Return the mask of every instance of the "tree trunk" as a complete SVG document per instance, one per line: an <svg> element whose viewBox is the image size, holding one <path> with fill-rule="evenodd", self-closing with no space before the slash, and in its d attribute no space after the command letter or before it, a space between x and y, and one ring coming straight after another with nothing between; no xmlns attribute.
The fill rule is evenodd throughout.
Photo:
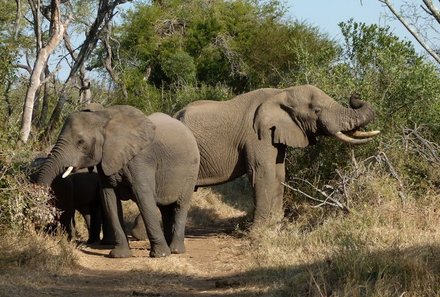
<svg viewBox="0 0 440 297"><path fill-rule="evenodd" d="M67 99L67 97L65 93L67 84L81 69L89 57L91 53L95 48L99 37L102 31L115 15L114 10L117 6L132 1L130 0L116 0L112 1L106 0L100 0L97 15L95 20L91 27L90 27L85 40L81 46L80 51L76 57L72 56L75 61L67 78L64 84L63 90L61 92L58 103L52 113L49 124L42 137L48 139L56 124L59 119L65 103ZM91 93L85 93L85 102L91 100Z"/></svg>
<svg viewBox="0 0 440 297"><path fill-rule="evenodd" d="M9 96L9 92L12 85L12 82L9 80L6 81L7 84L3 94L4 96L7 107L8 119L9 121L10 115L11 117L13 111Z"/></svg>
<svg viewBox="0 0 440 297"><path fill-rule="evenodd" d="M63 87L59 95L59 98L57 103L53 111L48 124L44 132L41 136L41 140L45 140L50 142L50 136L52 131L53 131L60 116L65 103L67 100L66 89L67 88Z"/></svg>
<svg viewBox="0 0 440 297"><path fill-rule="evenodd" d="M44 85L43 97L42 100L41 109L38 120L37 127L43 127L46 122L48 112L49 98L49 90L50 86L48 82L47 81ZM46 78L49 74L49 70L47 66L45 71L46 73Z"/></svg>
<svg viewBox="0 0 440 297"><path fill-rule="evenodd" d="M39 50L34 65L26 94L22 118L20 133L20 140L25 143L27 142L30 134L32 117L35 97L41 84L41 76L47 64L48 59L50 55L61 41L68 22L62 24L60 17L60 0L52 0L51 32L51 36L47 44Z"/></svg>

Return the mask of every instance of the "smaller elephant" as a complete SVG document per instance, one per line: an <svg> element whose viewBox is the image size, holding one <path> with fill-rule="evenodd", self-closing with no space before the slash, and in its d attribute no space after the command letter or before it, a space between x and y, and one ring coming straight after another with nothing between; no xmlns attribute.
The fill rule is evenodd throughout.
<svg viewBox="0 0 440 297"><path fill-rule="evenodd" d="M157 113L147 116L134 107L121 105L104 108L91 108L87 111L75 112L67 118L56 143L47 160L40 170L37 180L43 184L50 184L54 178L63 172L64 178L71 172L82 168L97 167L103 191L103 202L105 213L110 222L115 239L115 246L110 253L110 257L128 257L132 255L121 221L122 212L118 197L128 197L133 199L138 206L145 225L150 243L150 257L165 257L171 253L181 253L185 252L184 241L184 232L191 196L194 190L199 168L200 157L196 141L192 133L185 125L165 114ZM163 225L162 230L157 212L157 206L161 212Z"/></svg>
<svg viewBox="0 0 440 297"><path fill-rule="evenodd" d="M102 202L102 189L100 183L98 174L87 169L83 169L65 178L60 175L56 177L50 185L54 198L49 200L49 204L55 207L61 212L54 224L49 224L45 229L49 232L53 232L59 222L60 226L67 234L69 240L73 239L75 232L75 211L79 211L84 218L88 231L88 238L87 243L92 244L100 243L105 244L110 244L114 243L113 236L103 213ZM32 163L31 167L37 167L46 161L46 157L35 159ZM31 181L35 183L36 175L35 173L31 175ZM103 234L102 242L100 238L101 229Z"/></svg>

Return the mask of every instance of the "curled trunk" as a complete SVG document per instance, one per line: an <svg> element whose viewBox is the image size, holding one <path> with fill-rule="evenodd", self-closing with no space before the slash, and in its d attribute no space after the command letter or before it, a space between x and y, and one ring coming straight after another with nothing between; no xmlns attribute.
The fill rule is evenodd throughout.
<svg viewBox="0 0 440 297"><path fill-rule="evenodd" d="M345 131L349 131L354 130L367 125L369 123L374 120L375 116L375 112L369 104L359 99L359 97L357 94L353 94L350 98L350 108L344 108L343 112L344 116L340 117L339 130L334 132Z"/></svg>

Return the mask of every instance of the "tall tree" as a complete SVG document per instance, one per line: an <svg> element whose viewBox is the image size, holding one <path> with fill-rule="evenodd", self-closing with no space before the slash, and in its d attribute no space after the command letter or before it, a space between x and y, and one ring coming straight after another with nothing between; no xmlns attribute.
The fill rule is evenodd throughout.
<svg viewBox="0 0 440 297"><path fill-rule="evenodd" d="M430 33L437 35L439 31L440 19L440 11L434 4L432 0L423 0L418 3L414 1L403 1L403 3L398 10L390 0L377 0L384 4L389 10L403 25L413 36L417 41L436 62L440 64L439 45L434 43L435 40L438 40L438 36L433 37Z"/></svg>
<svg viewBox="0 0 440 297"><path fill-rule="evenodd" d="M95 48L100 37L105 32L108 25L116 14L115 10L117 6L132 1L130 0L100 0L99 3L95 19L89 28L84 41L80 47L80 50L78 54L73 53L72 48L69 49L74 62L60 92L59 99L53 111L48 125L43 136L46 137L51 133L60 117L62 110L67 99L66 91L67 83L76 75L79 70L80 74L80 80L82 81L82 85L85 89L90 88L84 75L85 70L84 65L89 58L92 52ZM66 47L67 46L68 42L66 42Z"/></svg>
<svg viewBox="0 0 440 297"><path fill-rule="evenodd" d="M61 0L27 0L31 17L25 18L32 27L33 37L35 41L35 60L32 67L29 63L16 66L26 69L30 74L23 110L20 132L20 142L27 142L31 131L33 115L38 105L39 91L54 75L60 66L61 60L66 59L70 67L67 78L61 83L62 87L55 96L58 100L51 115L43 136L49 135L54 128L60 116L68 97L67 90L73 82L77 82L80 95L80 102L87 102L91 100L90 81L87 77L85 64L88 60L106 26L116 14L115 9L119 5L132 0L102 0L91 2L80 0L73 1ZM82 23L86 33L84 40L77 48L72 44L70 34L75 30L68 30L72 23ZM48 62L52 53L63 45L68 53L56 61L57 66L56 70L49 70ZM91 9L85 13L97 12L91 22L87 23L76 14L84 6L91 7L95 5L97 9ZM45 112L39 116L39 124L45 119L48 108L47 96L49 89L45 85L42 110ZM17 19L22 10L22 4L20 0L16 0L17 8Z"/></svg>
<svg viewBox="0 0 440 297"><path fill-rule="evenodd" d="M61 0L52 0L50 4L50 20L49 39L46 44L43 41L41 26L41 12L43 8L40 0L28 0L32 13L37 46L37 54L32 71L26 94L23 110L20 132L20 140L25 143L27 142L30 134L35 100L37 92L42 83L42 75L47 64L49 57L61 41L70 21L70 16L63 20L61 14Z"/></svg>

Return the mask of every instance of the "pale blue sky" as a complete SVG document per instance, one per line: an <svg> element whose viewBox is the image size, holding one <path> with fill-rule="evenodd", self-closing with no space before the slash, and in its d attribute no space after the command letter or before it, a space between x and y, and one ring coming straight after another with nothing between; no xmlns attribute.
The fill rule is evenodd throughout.
<svg viewBox="0 0 440 297"><path fill-rule="evenodd" d="M364 22L368 24L378 24L383 26L387 25L390 26L392 32L400 37L415 42L414 38L406 30L401 23L396 20L391 20L389 16L390 14L387 8L377 0L289 0L285 1L288 8L288 16L295 20L303 21L316 27L323 33L327 33L330 38L338 40L342 37L339 30L338 23L349 20L351 18L358 22ZM403 0L396 0L392 1L397 9Z"/></svg>

